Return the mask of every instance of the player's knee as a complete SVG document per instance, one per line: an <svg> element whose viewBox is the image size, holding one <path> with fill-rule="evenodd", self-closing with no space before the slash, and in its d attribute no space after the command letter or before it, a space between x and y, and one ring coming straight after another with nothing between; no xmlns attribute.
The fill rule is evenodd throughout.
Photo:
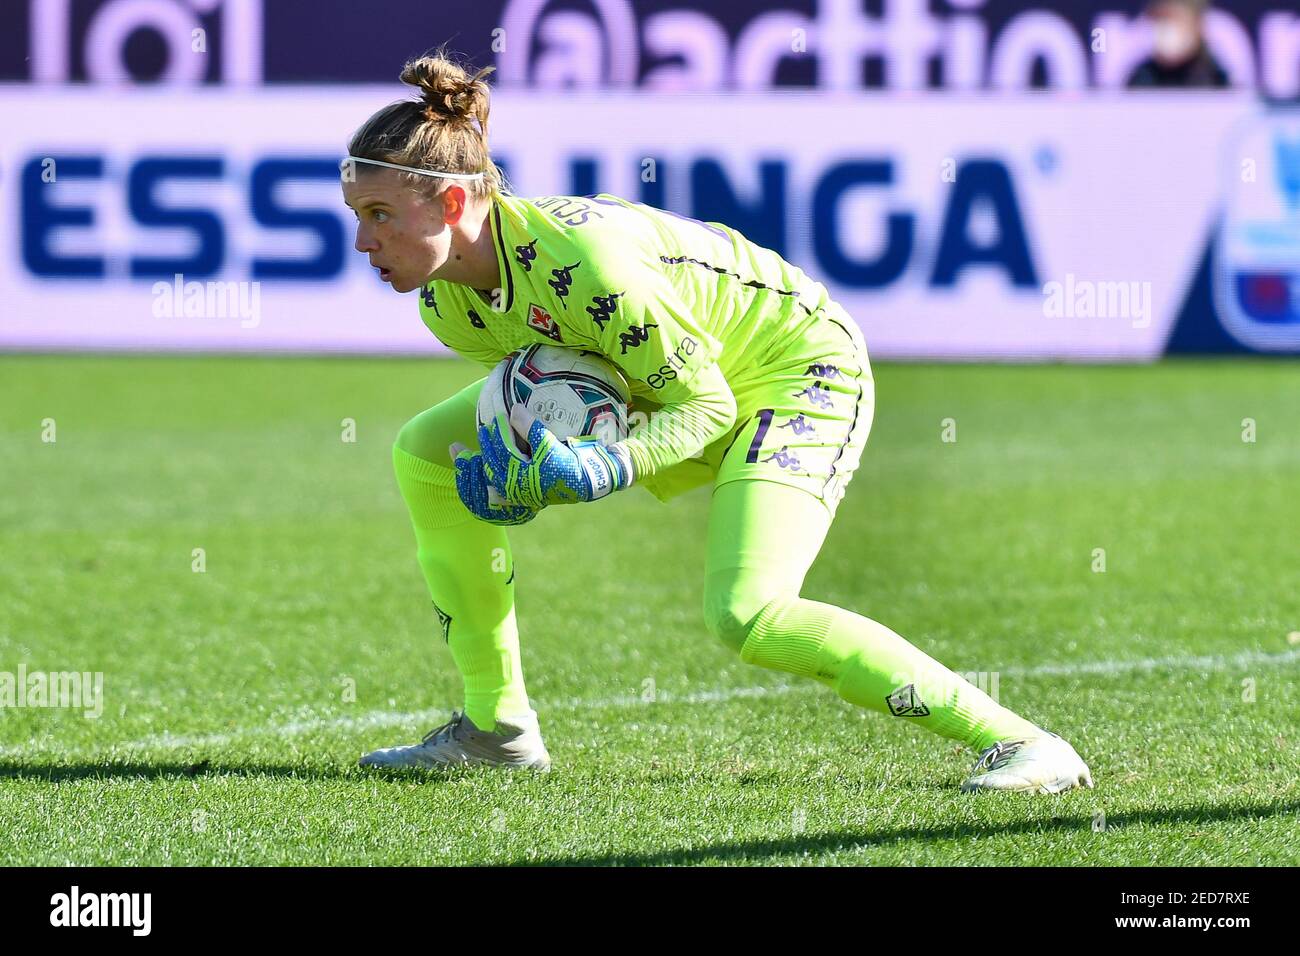
<svg viewBox="0 0 1300 956"><path fill-rule="evenodd" d="M704 618L706 627L711 634L739 654L749 634L752 623L771 598L749 588L722 585L706 586L704 598Z"/></svg>
<svg viewBox="0 0 1300 956"><path fill-rule="evenodd" d="M420 416L416 416L405 423L399 430L394 442L395 447L408 454L418 457L424 457L420 455L421 437Z"/></svg>
<svg viewBox="0 0 1300 956"><path fill-rule="evenodd" d="M457 441L468 446L474 442L473 407L465 408L465 401L462 395L457 395L412 417L400 429L395 440L395 447L416 458L447 467L451 467L449 448L452 443Z"/></svg>

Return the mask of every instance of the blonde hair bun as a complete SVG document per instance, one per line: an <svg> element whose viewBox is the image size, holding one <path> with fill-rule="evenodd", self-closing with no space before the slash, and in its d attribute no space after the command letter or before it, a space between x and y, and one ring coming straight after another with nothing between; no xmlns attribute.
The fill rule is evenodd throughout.
<svg viewBox="0 0 1300 956"><path fill-rule="evenodd" d="M351 156L420 169L469 174L482 173L484 178L470 182L464 188L474 196L493 196L510 191L503 174L491 158L487 140L491 90L484 78L494 71L489 67L474 71L440 49L406 62L399 76L402 82L420 91L420 99L407 98L390 103L373 114L352 136L347 152ZM445 182L410 174L406 175L412 187L432 195L445 186Z"/></svg>
<svg viewBox="0 0 1300 956"><path fill-rule="evenodd" d="M485 67L472 75L462 66L440 52L408 61L404 66L400 75L401 81L420 90L427 117L431 119L459 119L476 121L481 131L486 135L488 122L490 90L484 78L493 72L494 67Z"/></svg>

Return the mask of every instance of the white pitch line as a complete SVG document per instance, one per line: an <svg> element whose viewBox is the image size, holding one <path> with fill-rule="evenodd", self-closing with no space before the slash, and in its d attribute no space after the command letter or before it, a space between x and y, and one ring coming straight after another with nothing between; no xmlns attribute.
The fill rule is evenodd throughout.
<svg viewBox="0 0 1300 956"><path fill-rule="evenodd" d="M429 709L418 711L374 711L355 716L318 717L250 727L223 733L184 735L159 734L98 747L51 751L36 748L0 747L0 756L73 755L89 752L99 753L121 750L152 750L175 751L221 746L252 737L289 737L326 731L355 731L431 723L446 717L446 709ZM1166 669L1216 672L1250 666L1272 667L1300 662L1300 649L1278 653L1248 652L1233 655L1175 656L1126 660L1110 660L1001 668L996 674L1015 677L1110 675ZM573 698L542 705L545 711L571 711L617 707L639 707L657 704L706 704L824 690L822 685L811 681L803 683L714 689L679 695L659 691L651 701L639 695L622 695L597 699Z"/></svg>
<svg viewBox="0 0 1300 956"><path fill-rule="evenodd" d="M1109 660L1057 665L1037 665L1030 667L1000 669L999 674L1021 677L1048 676L1073 676L1099 674L1108 675L1165 669L1221 671L1246 666L1277 666L1300 661L1300 649L1278 653L1254 651L1232 655L1176 656L1127 660Z"/></svg>

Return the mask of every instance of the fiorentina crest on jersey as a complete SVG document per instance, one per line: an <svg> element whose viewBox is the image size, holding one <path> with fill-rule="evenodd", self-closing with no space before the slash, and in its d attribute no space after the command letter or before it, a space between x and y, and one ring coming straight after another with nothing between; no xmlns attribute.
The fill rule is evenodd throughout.
<svg viewBox="0 0 1300 956"><path fill-rule="evenodd" d="M546 310L536 304L531 304L529 310L527 324L535 330L540 332L556 342L563 342L558 325Z"/></svg>

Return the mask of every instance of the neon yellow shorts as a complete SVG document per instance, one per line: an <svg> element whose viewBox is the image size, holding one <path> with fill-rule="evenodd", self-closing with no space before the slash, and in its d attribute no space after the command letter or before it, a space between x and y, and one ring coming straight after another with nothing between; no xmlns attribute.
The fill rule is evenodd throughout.
<svg viewBox="0 0 1300 956"><path fill-rule="evenodd" d="M712 480L714 487L734 480L761 479L799 488L819 498L833 516L862 455L874 414L874 384L865 345L855 322L835 304L813 314L802 328L790 334L790 346L776 362L732 384L738 407L736 426L725 436L706 448L701 456L681 463L643 481L648 490L663 501Z"/></svg>

